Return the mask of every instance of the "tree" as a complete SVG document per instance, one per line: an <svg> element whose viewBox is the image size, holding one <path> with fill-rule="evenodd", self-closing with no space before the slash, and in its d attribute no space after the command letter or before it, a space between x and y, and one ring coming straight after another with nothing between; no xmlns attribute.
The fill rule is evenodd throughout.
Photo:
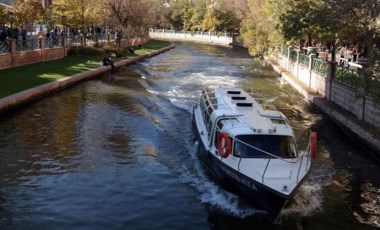
<svg viewBox="0 0 380 230"><path fill-rule="evenodd" d="M208 7L204 16L204 18L202 24L201 23L202 30L207 30L215 32L216 31L225 31L229 29L233 29L236 27L238 23L236 19L236 14L231 10L227 8L225 4L221 3L217 3L219 4L214 4Z"/></svg>
<svg viewBox="0 0 380 230"><path fill-rule="evenodd" d="M323 6L323 2L319 0L293 0L287 2L288 6L288 10L282 13L280 17L281 27L280 26L281 31L286 39L300 39L304 37L308 37L308 43L310 46L312 42L312 38L315 38L323 33L325 29L328 24L325 21L326 7Z"/></svg>
<svg viewBox="0 0 380 230"><path fill-rule="evenodd" d="M9 13L7 9L3 6L0 5L0 25L2 25L6 24L9 20Z"/></svg>
<svg viewBox="0 0 380 230"><path fill-rule="evenodd" d="M18 0L13 7L13 11L15 14L16 23L22 25L33 24L33 23L41 20L45 12L45 11L40 0Z"/></svg>
<svg viewBox="0 0 380 230"><path fill-rule="evenodd" d="M64 15L67 19L67 25L70 27L80 28L83 31L90 26L96 24L105 15L102 15L103 10L107 5L105 0L91 1L93 0L57 0L59 1L54 1L53 6L53 18L57 21L61 21Z"/></svg>
<svg viewBox="0 0 380 230"><path fill-rule="evenodd" d="M109 5L111 14L110 17L116 24L122 26L127 33L131 35L140 35L145 34L149 31L147 30L154 22L154 13L152 5L155 1L147 0L110 0Z"/></svg>
<svg viewBox="0 0 380 230"><path fill-rule="evenodd" d="M248 8L245 18L241 25L240 30L240 39L249 49L249 53L254 56L262 55L280 46L280 45L284 40L282 35L279 29L279 18L283 10L285 10L283 5L281 7L282 1L270 0L248 0L247 4Z"/></svg>

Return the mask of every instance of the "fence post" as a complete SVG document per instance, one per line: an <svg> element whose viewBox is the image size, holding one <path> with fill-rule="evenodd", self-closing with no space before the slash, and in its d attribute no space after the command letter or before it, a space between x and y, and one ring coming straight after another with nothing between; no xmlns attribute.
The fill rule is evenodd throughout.
<svg viewBox="0 0 380 230"><path fill-rule="evenodd" d="M296 64L297 66L296 75L297 80L299 77L299 73L300 59L300 52L302 51L298 50L297 49L297 53Z"/></svg>
<svg viewBox="0 0 380 230"><path fill-rule="evenodd" d="M365 109L366 97L368 90L368 82L366 74L364 69L362 68L358 68L358 72L360 80L360 86L358 90L359 95L359 99L361 103L361 107L359 112L358 115L358 119L362 121L364 120L365 116Z"/></svg>
<svg viewBox="0 0 380 230"><path fill-rule="evenodd" d="M38 39L40 51L40 60L41 62L45 61L45 58L44 51L46 47L45 41L46 37L42 36L39 36ZM32 45L33 47L33 44Z"/></svg>
<svg viewBox="0 0 380 230"><path fill-rule="evenodd" d="M290 47L286 48L288 49L287 58L287 65L286 68L288 72L289 70L290 56L291 47L290 49Z"/></svg>
<svg viewBox="0 0 380 230"><path fill-rule="evenodd" d="M38 37L40 49L43 50L46 48L45 41L45 37L40 36Z"/></svg>
<svg viewBox="0 0 380 230"><path fill-rule="evenodd" d="M13 67L15 62L14 58L15 60L16 48L16 40L14 39L9 39L8 42L10 43L11 47L11 67Z"/></svg>
<svg viewBox="0 0 380 230"><path fill-rule="evenodd" d="M8 40L10 42L11 46L11 52L12 54L16 53L16 39L12 39L12 38Z"/></svg>
<svg viewBox="0 0 380 230"><path fill-rule="evenodd" d="M98 45L99 43L99 35L97 34L95 34L95 44Z"/></svg>
<svg viewBox="0 0 380 230"><path fill-rule="evenodd" d="M310 57L309 62L309 82L308 86L309 90L311 87L312 73L314 58L315 60L316 56L315 54L310 54L309 57Z"/></svg>
<svg viewBox="0 0 380 230"><path fill-rule="evenodd" d="M83 46L85 46L85 39L83 35L84 34L80 34L79 36L80 40L80 44Z"/></svg>
<svg viewBox="0 0 380 230"><path fill-rule="evenodd" d="M63 45L62 43L64 50L64 56L67 56L67 52L69 49L69 45L67 44L69 44L68 40L69 38L65 36L63 36Z"/></svg>
<svg viewBox="0 0 380 230"><path fill-rule="evenodd" d="M331 97L332 83L335 78L336 70L336 62L334 61L328 61L328 71L327 75L326 84L327 84L325 88L326 88L325 97L328 99L326 100L331 100Z"/></svg>

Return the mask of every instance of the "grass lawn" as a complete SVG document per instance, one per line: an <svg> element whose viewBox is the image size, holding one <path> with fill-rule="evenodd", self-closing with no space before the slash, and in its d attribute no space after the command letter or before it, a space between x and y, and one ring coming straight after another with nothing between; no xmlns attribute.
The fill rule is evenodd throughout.
<svg viewBox="0 0 380 230"><path fill-rule="evenodd" d="M31 64L23 66L0 70L0 98L40 85L50 82L88 70L96 68L99 66L99 62L104 56L89 56L71 55L62 59L51 61ZM144 44L142 49L135 50L135 55L142 55L170 45L170 42L154 40L150 40L147 44ZM122 59L113 58L115 62ZM132 56L134 55L128 54L126 56Z"/></svg>

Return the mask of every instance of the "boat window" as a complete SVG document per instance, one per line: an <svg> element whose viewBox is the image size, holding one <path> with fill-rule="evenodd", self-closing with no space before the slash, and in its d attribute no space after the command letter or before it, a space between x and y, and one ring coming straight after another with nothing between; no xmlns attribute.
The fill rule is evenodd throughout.
<svg viewBox="0 0 380 230"><path fill-rule="evenodd" d="M283 119L277 119L271 118L271 122L274 124L282 124L286 125L286 121Z"/></svg>
<svg viewBox="0 0 380 230"><path fill-rule="evenodd" d="M225 124L237 123L238 121L237 119L233 118L229 118L227 119L221 119L217 122L216 127L215 138L216 136L215 141L215 146L217 146L217 139L220 133L220 132ZM232 143L232 140L231 141Z"/></svg>
<svg viewBox="0 0 380 230"><path fill-rule="evenodd" d="M290 136L268 135L240 135L235 137L234 150L233 155L244 158L264 158L271 156L265 153L266 152L275 155L282 158L293 158L297 157L297 153L294 138Z"/></svg>

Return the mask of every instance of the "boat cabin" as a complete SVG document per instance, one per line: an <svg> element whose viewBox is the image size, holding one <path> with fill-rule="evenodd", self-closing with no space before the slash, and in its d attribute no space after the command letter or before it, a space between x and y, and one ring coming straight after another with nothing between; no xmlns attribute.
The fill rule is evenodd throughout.
<svg viewBox="0 0 380 230"><path fill-rule="evenodd" d="M204 124L206 128L209 147L214 146L218 146L219 137L221 132L228 133L231 145L231 153L234 157L245 158L297 158L298 156L294 134L286 117L263 99L245 92L234 89L224 88L205 88L202 93L199 105L201 111Z"/></svg>

